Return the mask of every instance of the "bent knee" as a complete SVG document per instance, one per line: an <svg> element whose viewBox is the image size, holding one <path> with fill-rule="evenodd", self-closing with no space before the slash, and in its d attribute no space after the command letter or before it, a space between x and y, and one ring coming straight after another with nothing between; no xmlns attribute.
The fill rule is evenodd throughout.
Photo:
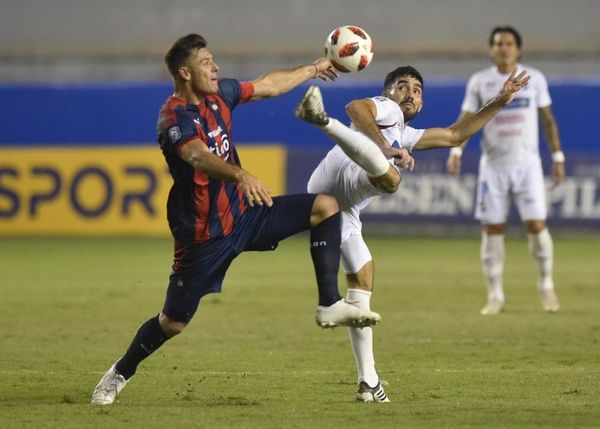
<svg viewBox="0 0 600 429"><path fill-rule="evenodd" d="M389 171L384 175L374 179L375 181L375 186L382 191L386 193L395 193L398 189L400 185L401 181L401 173L397 170L395 168L391 167Z"/></svg>
<svg viewBox="0 0 600 429"><path fill-rule="evenodd" d="M315 225L339 212L339 205L337 201L334 197L327 195L323 194L319 194L315 199L312 209L311 216L311 224Z"/></svg>
<svg viewBox="0 0 600 429"><path fill-rule="evenodd" d="M181 333L185 328L189 324L184 322L180 322L170 318L161 312L159 316L159 322L161 327L163 331L168 337L172 337Z"/></svg>

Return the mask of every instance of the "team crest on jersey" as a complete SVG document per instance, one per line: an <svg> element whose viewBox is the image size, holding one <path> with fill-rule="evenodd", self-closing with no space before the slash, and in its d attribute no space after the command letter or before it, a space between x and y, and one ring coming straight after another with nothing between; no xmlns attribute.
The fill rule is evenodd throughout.
<svg viewBox="0 0 600 429"><path fill-rule="evenodd" d="M217 109L218 111L218 105L213 103L211 106L212 110L216 111Z"/></svg>
<svg viewBox="0 0 600 429"><path fill-rule="evenodd" d="M168 134L170 139L173 143L176 143L181 137L181 132L179 127L177 126L173 126L168 130Z"/></svg>

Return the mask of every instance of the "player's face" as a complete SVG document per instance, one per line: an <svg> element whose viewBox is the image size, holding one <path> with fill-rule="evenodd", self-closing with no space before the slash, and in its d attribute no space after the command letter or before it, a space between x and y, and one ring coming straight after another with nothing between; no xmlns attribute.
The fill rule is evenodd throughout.
<svg viewBox="0 0 600 429"><path fill-rule="evenodd" d="M512 67L516 64L520 55L520 50L513 34L500 32L495 34L493 39L493 43L490 49L490 56L497 66Z"/></svg>
<svg viewBox="0 0 600 429"><path fill-rule="evenodd" d="M218 75L219 67L214 61L213 57L209 50L204 48L198 50L189 58L185 67L187 70L187 79L190 83L193 91L200 94L213 94L218 92Z"/></svg>
<svg viewBox="0 0 600 429"><path fill-rule="evenodd" d="M386 91L385 95L389 98L398 103L404 115L405 121L407 122L415 117L419 113L423 106L423 89L419 80L411 76L401 76L391 88Z"/></svg>

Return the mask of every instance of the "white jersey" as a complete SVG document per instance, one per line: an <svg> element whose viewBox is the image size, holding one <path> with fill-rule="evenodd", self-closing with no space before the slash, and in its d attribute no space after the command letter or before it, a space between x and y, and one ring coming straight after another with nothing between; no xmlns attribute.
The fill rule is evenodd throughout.
<svg viewBox="0 0 600 429"><path fill-rule="evenodd" d="M357 273L372 257L362 237L362 224L360 218L360 211L368 205L381 191L371 184L367 173L353 161L336 145L321 161L312 174L307 185L308 192L332 195L337 199L341 210L341 260L346 273ZM405 126L403 114L398 104L386 97L372 97L376 107L376 122L385 138L390 145L411 150L421 137L424 131ZM347 130L351 138L356 134L357 138L364 140L366 136L355 130ZM331 117L330 121L340 122Z"/></svg>
<svg viewBox="0 0 600 429"><path fill-rule="evenodd" d="M424 132L424 129L416 129L405 125L403 113L399 105L389 98L382 96L369 98L375 104L377 113L375 120L383 135L392 147L397 141L398 146L411 151Z"/></svg>
<svg viewBox="0 0 600 429"><path fill-rule="evenodd" d="M547 82L543 74L538 70L528 66L517 64L519 72L525 70L531 77L529 84L518 93L513 101L502 109L483 129L483 137L481 148L483 156L488 164L498 166L518 165L530 162L532 158L539 158L539 138L538 109L549 106L552 102L549 94ZM473 74L468 83L465 96L462 106L462 110L468 112L475 112L498 94L509 74L502 74L493 66Z"/></svg>
<svg viewBox="0 0 600 429"><path fill-rule="evenodd" d="M344 153L340 147L336 145L321 162L313 174L309 183L309 192L327 193L336 197L340 204L342 210L353 207L360 210L364 208L371 202L373 197L382 193L369 183L358 183L358 173L363 170ZM392 146L404 148L410 151L421 137L424 131L423 129L416 129L405 125L402 111L397 103L387 97L380 96L370 98L375 104L377 113L375 120L387 142Z"/></svg>

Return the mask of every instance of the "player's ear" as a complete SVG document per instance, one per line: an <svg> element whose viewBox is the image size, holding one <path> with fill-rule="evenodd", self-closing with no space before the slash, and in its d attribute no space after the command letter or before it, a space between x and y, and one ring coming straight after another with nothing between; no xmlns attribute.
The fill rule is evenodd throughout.
<svg viewBox="0 0 600 429"><path fill-rule="evenodd" d="M178 73L181 78L186 81L188 81L191 79L191 75L188 68L184 66L183 66L178 69Z"/></svg>

